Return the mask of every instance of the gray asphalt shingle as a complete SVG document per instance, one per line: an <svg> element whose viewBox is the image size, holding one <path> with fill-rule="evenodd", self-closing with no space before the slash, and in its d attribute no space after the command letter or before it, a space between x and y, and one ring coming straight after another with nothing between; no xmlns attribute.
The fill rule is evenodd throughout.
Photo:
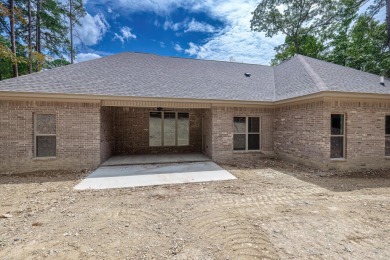
<svg viewBox="0 0 390 260"><path fill-rule="evenodd" d="M353 92L364 93L371 93L390 94L390 79L386 79L385 86L380 85L380 76L354 69L330 63L316 59L308 57L303 57L307 62L326 84L328 90L333 91Z"/></svg>
<svg viewBox="0 0 390 260"><path fill-rule="evenodd" d="M299 55L275 67L240 63L201 60L169 57L140 53L123 53L107 57L23 76L0 82L0 95L2 91L20 92L69 94L104 95L108 96L180 98L219 100L262 101L276 101L316 93L325 90L345 92L379 93L390 94L390 80L386 78L386 87L379 85L379 76L344 67ZM250 77L245 76L245 73L251 73Z"/></svg>
<svg viewBox="0 0 390 260"><path fill-rule="evenodd" d="M108 95L117 96L154 97L205 99L232 100L246 100L250 101L265 100L273 101L273 68L266 66L248 64L165 57L151 54L131 53L122 53L107 57L32 74L0 82L0 91L32 92L70 94ZM244 73L250 73L251 77L246 77Z"/></svg>

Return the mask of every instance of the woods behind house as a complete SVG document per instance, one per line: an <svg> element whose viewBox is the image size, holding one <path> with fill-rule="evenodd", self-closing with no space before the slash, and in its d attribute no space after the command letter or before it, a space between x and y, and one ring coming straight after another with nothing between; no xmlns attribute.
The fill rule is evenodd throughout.
<svg viewBox="0 0 390 260"><path fill-rule="evenodd" d="M78 37L73 28L80 23L80 19L86 14L81 0L0 0L0 80L27 74L39 71L44 68L51 68L73 63L76 50L73 44L73 37Z"/></svg>

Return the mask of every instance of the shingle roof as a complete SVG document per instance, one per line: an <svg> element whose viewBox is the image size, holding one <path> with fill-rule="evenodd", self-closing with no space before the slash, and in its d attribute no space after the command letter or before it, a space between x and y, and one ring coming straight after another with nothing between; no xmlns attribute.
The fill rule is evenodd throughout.
<svg viewBox="0 0 390 260"><path fill-rule="evenodd" d="M131 53L122 53L86 62L79 63L20 77L0 82L0 91L10 91L73 94L105 95L120 96L178 98L234 100L246 100L251 101L264 100L273 101L273 67L236 63L165 57L151 54ZM250 73L251 77L246 77L244 73Z"/></svg>
<svg viewBox="0 0 390 260"><path fill-rule="evenodd" d="M169 57L140 53L122 53L90 61L66 66L3 81L0 81L0 96L2 91L37 93L74 94L99 95L122 97L152 97L251 101L276 101L326 91L390 94L390 79L385 79L385 87L380 85L379 76L300 55L298 55L276 67L239 63L190 59ZM245 73L251 73L250 77L245 76Z"/></svg>
<svg viewBox="0 0 390 260"><path fill-rule="evenodd" d="M275 76L276 92L275 101L297 97L309 94L318 93L322 91L347 92L373 94L390 94L390 79L385 78L385 86L380 84L380 76L354 69L312 58L301 55L297 55L289 60L275 67Z"/></svg>
<svg viewBox="0 0 390 260"><path fill-rule="evenodd" d="M280 100L288 98L306 95L316 93L318 90L313 80L302 65L299 59L294 58L290 60L279 65L274 68L275 84L275 100Z"/></svg>

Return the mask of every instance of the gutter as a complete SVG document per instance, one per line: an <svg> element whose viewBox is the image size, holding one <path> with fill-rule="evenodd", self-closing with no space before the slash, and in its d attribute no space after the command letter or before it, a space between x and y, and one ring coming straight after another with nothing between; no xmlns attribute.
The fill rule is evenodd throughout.
<svg viewBox="0 0 390 260"><path fill-rule="evenodd" d="M0 100L31 101L63 102L94 103L103 105L112 102L166 102L188 104L203 104L206 106L253 106L272 107L276 105L282 105L299 101L306 101L321 98L341 98L354 99L358 98L365 99L369 98L372 99L386 100L390 101L390 94L365 93L351 92L322 91L320 92L292 98L276 101L255 101L233 100L203 99L175 98L143 97L123 96L123 97L104 95L67 94L19 92L5 91L0 91Z"/></svg>

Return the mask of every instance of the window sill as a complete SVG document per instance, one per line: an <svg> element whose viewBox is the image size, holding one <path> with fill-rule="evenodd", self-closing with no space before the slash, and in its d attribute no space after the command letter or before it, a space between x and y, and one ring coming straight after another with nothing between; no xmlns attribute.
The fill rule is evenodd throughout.
<svg viewBox="0 0 390 260"><path fill-rule="evenodd" d="M34 157L33 160L42 161L50 160L54 160L58 158L56 157Z"/></svg>
<svg viewBox="0 0 390 260"><path fill-rule="evenodd" d="M262 153L262 151L260 150L233 150L233 153L241 154L244 153Z"/></svg>
<svg viewBox="0 0 390 260"><path fill-rule="evenodd" d="M390 160L390 156L386 156L384 157L386 160Z"/></svg>
<svg viewBox="0 0 390 260"><path fill-rule="evenodd" d="M345 162L348 160L345 158L331 158L330 161L339 162Z"/></svg>
<svg viewBox="0 0 390 260"><path fill-rule="evenodd" d="M149 148L176 148L180 147L178 148L182 147L187 148L193 146L191 145L182 145L178 146L149 146Z"/></svg>

